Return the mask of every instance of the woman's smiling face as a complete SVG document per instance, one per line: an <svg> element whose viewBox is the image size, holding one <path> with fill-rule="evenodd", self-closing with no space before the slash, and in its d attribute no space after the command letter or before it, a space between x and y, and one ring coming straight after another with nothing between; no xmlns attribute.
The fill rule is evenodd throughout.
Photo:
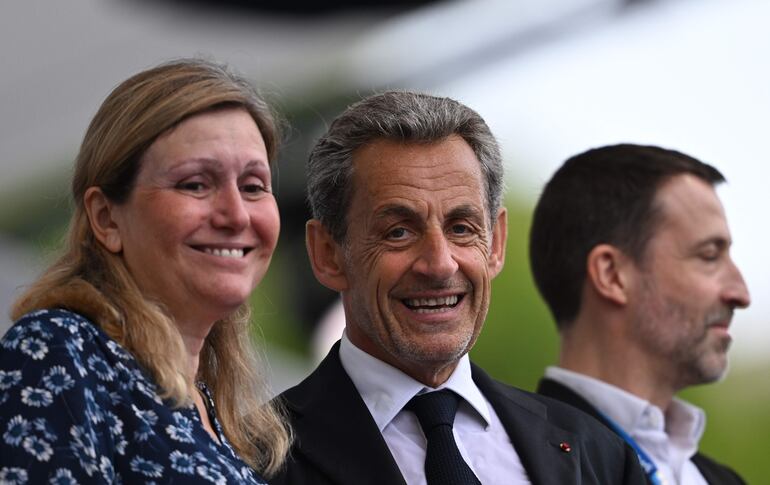
<svg viewBox="0 0 770 485"><path fill-rule="evenodd" d="M113 217L119 233L120 247L128 268L143 293L165 305L176 319L222 318L244 303L265 274L277 242L280 226L278 210L271 186L271 172L264 141L253 118L243 109L235 108L206 112L189 118L159 137L144 154L134 188L127 202L113 207Z"/></svg>

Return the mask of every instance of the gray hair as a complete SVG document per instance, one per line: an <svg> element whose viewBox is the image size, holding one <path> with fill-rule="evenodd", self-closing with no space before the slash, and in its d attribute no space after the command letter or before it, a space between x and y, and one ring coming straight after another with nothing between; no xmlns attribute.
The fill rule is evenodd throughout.
<svg viewBox="0 0 770 485"><path fill-rule="evenodd" d="M359 147L378 139L384 139L412 143L427 143L440 141L453 134L462 137L471 147L480 163L489 213L491 227L502 201L503 185L503 169L499 147L488 126L477 112L452 99L432 96L425 94L400 91L390 91L368 97L352 105L333 121L326 134L320 138L311 152L307 165L307 181L308 199L314 218L318 219L338 243L344 242L347 231L347 213L352 196L353 154Z"/></svg>

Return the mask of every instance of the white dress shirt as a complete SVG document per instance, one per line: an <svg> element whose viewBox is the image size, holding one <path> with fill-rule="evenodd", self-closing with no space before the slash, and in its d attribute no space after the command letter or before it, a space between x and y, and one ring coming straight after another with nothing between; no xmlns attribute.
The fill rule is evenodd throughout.
<svg viewBox="0 0 770 485"><path fill-rule="evenodd" d="M388 364L381 361L359 349L343 334L340 349L340 358L343 367L350 377L375 421L403 476L409 485L426 485L424 468L426 441L417 417L411 412L402 409L418 393L440 389L450 389L462 397L454 423L454 436L461 454L482 484L530 484L529 480L510 439L495 411L472 380L470 364L467 354L462 358L450 378L437 389L429 388Z"/></svg>
<svg viewBox="0 0 770 485"><path fill-rule="evenodd" d="M709 485L690 459L697 451L699 441L705 428L705 414L703 410L682 400L674 398L665 413L658 407L643 399L598 379L557 367L547 367L545 376L569 388L581 396L630 435L655 464L666 485Z"/></svg>

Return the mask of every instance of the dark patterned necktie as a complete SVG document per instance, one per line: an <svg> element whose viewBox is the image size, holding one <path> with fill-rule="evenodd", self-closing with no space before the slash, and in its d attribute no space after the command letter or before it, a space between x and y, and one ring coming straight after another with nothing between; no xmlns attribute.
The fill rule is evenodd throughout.
<svg viewBox="0 0 770 485"><path fill-rule="evenodd" d="M459 397L453 392L445 390L414 396L404 408L416 414L427 440L427 444L425 464L425 472L428 485L480 485L480 482L461 455L453 435L453 424L459 403Z"/></svg>

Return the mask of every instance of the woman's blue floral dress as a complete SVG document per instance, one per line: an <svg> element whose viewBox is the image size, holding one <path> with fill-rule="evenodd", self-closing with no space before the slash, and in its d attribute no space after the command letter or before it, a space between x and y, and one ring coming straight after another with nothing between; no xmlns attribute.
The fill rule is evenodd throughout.
<svg viewBox="0 0 770 485"><path fill-rule="evenodd" d="M214 414L213 402L204 386L200 386L208 398L211 420L222 444L216 443L202 426L197 410L192 406L174 409L158 397L155 385L130 354L95 325L81 315L63 310L43 310L23 316L0 340L0 484L166 483L187 484L209 483L220 484L262 484L262 479L237 456L227 441Z"/></svg>

